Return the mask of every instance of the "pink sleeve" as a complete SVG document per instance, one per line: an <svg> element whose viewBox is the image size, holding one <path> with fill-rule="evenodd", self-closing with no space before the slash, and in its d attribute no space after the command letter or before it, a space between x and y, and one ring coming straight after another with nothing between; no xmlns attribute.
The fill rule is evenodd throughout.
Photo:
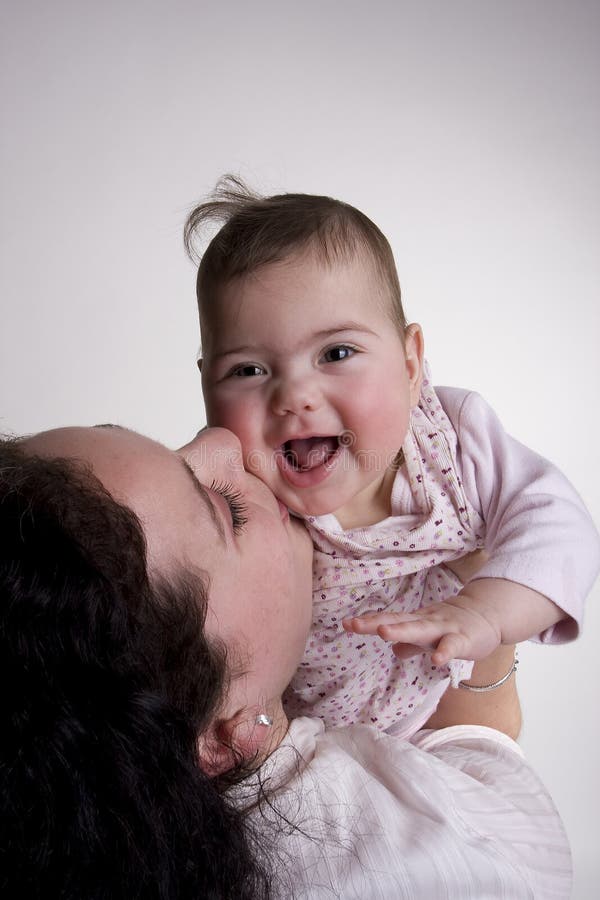
<svg viewBox="0 0 600 900"><path fill-rule="evenodd" d="M555 466L508 435L493 411L478 394L451 388L436 388L440 400L457 433L459 447L458 456L465 493L472 506L480 512L486 524L486 548L491 558L478 573L476 578L503 578L531 588L548 597L570 616L532 639L546 643L564 642L576 638L582 621L584 601L598 573L600 562L600 540L591 518L578 494L566 478Z"/></svg>

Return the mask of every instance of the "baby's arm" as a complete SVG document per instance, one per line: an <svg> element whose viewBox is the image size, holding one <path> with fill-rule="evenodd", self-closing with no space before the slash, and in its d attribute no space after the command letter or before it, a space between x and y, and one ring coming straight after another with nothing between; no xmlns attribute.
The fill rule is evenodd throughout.
<svg viewBox="0 0 600 900"><path fill-rule="evenodd" d="M490 685L500 681L504 682L492 691L482 692L467 691L450 687L443 695L436 709L424 727L437 729L459 724L469 724L482 725L502 731L515 740L520 734L522 719L520 704L515 677L503 678L515 665L515 645L501 645L482 660L475 662L470 679L472 685ZM464 582L469 582L487 561L487 554L480 549L450 564L457 575Z"/></svg>
<svg viewBox="0 0 600 900"><path fill-rule="evenodd" d="M580 497L566 478L554 465L508 435L494 412L479 395L448 388L439 388L438 395L455 429L458 439L458 459L463 488L468 501L483 517L486 527L485 542L488 559L461 593L471 601L484 599L491 585L475 588L477 580L499 580L506 583L492 593L497 602L502 602L505 593L510 608L501 621L508 624L508 616L515 614L520 599L532 602L532 611L525 610L513 623L521 635L545 642L569 641L577 636L583 612L583 603L598 573L600 561L600 544L598 534ZM519 586L531 589L538 597L517 591ZM551 601L564 613L559 616L547 601Z"/></svg>
<svg viewBox="0 0 600 900"><path fill-rule="evenodd" d="M439 667L454 659L484 660L501 645L514 645L550 627L566 617L566 613L550 600L532 589L503 579L486 578L471 581L456 597L407 613L382 612L344 620L343 625L346 630L362 634L377 634L384 640L392 642L394 654L399 658L406 658L427 650L432 650L432 662Z"/></svg>
<svg viewBox="0 0 600 900"><path fill-rule="evenodd" d="M470 504L480 512L486 524L486 548L488 557L478 571L459 572L460 560L449 564L466 585L455 598L408 614L385 613L344 622L346 630L377 634L394 643L394 651L400 659L433 648L432 661L440 666L453 657L482 660L498 646L531 638L547 642L568 640L577 636L584 600L598 571L600 549L598 535L584 505L566 478L550 463L507 435L493 411L478 395L441 387L437 392L459 438L458 454L463 487Z"/></svg>

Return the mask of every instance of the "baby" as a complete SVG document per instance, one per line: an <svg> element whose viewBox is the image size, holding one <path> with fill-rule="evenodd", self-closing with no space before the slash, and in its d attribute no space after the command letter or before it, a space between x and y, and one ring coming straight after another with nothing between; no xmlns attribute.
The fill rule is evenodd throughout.
<svg viewBox="0 0 600 900"><path fill-rule="evenodd" d="M469 679L474 660L484 659L500 645L529 639L560 643L578 635L584 599L598 571L599 537L577 493L554 466L507 435L491 408L478 395L464 390L433 387L425 361L422 328L405 320L393 256L386 238L369 219L353 207L327 197L293 194L260 198L231 177L221 183L212 199L193 210L186 224L185 241L189 252L196 232L214 218L226 220L202 256L197 281L202 347L201 371L208 423L230 428L240 437L246 468L260 477L294 513L304 518L314 543L313 623L303 662L286 695L288 713L319 715L329 725L365 722L408 738L427 722L450 683L455 688ZM487 561L465 584L464 556L485 547Z"/></svg>

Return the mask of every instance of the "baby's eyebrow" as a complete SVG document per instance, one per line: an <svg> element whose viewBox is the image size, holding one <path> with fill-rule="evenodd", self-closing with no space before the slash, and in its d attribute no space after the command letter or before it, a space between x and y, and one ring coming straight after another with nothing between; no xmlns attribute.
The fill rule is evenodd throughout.
<svg viewBox="0 0 600 900"><path fill-rule="evenodd" d="M184 468L190 477L192 481L197 494L201 499L205 507L208 512L223 545L227 547L225 532L222 521L213 503L207 490L198 479L194 471L183 457L179 457Z"/></svg>
<svg viewBox="0 0 600 900"><path fill-rule="evenodd" d="M358 332L371 335L376 336L375 332L365 324L351 321L337 323L329 328L319 330L308 335L306 343L314 341L327 339L336 334L342 334L346 332ZM254 346L244 345L236 347L229 348L213 353L213 359L218 360L230 356L244 355L263 352L263 347L259 345Z"/></svg>
<svg viewBox="0 0 600 900"><path fill-rule="evenodd" d="M241 346L239 347L231 348L221 351L217 352L212 355L214 359L220 359L225 357L234 355L247 354L253 352L257 352L260 348L251 347L247 346Z"/></svg>
<svg viewBox="0 0 600 900"><path fill-rule="evenodd" d="M358 332L375 335L375 332L364 323L359 323L351 321L336 324L331 328L323 329L317 332L313 333L313 337L318 338L323 338L328 337L334 334L341 333L349 331L354 332Z"/></svg>

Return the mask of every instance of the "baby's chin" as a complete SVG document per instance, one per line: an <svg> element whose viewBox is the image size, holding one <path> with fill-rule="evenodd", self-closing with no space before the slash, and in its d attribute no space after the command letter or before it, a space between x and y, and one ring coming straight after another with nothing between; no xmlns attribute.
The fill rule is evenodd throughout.
<svg viewBox="0 0 600 900"><path fill-rule="evenodd" d="M291 514L300 518L306 518L323 516L334 512L329 503L315 501L313 497L311 501L303 502L297 499L288 497L288 498L281 497L283 503L287 505Z"/></svg>
<svg viewBox="0 0 600 900"><path fill-rule="evenodd" d="M289 484L282 478L264 478L264 471L261 479L273 493L288 509L291 515L302 519L327 515L336 511L332 506L332 491L327 489L328 485L321 485L310 488L302 489ZM254 472L259 478L262 473ZM335 491L334 496L339 493Z"/></svg>

